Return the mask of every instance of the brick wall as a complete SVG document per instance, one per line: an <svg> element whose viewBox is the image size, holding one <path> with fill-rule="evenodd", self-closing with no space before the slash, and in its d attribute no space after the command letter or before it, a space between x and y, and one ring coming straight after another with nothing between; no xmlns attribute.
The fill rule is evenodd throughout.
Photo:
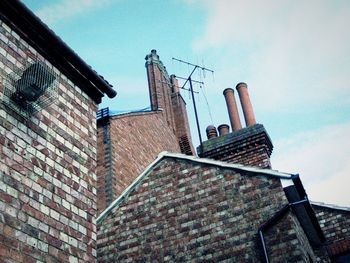
<svg viewBox="0 0 350 263"><path fill-rule="evenodd" d="M166 70L163 64L159 59L159 57L156 52L156 50L152 50L150 54L146 56L146 66L148 81L149 90L151 106L151 110L159 110L161 109L170 128L175 132L174 114L171 101L171 90L170 79Z"/></svg>
<svg viewBox="0 0 350 263"><path fill-rule="evenodd" d="M99 188L97 189L98 201L98 208L100 212L112 201L118 197L122 192L157 156L161 151L180 152L179 144L175 135L168 125L162 111L153 111L155 112L132 113L114 116L110 117L107 129L107 135L103 125L98 128L98 173ZM108 154L109 141L104 144L104 135L110 137L111 148L111 152ZM108 164L109 157L112 165Z"/></svg>
<svg viewBox="0 0 350 263"><path fill-rule="evenodd" d="M181 95L177 80L175 75L169 76L164 65L160 60L155 50L152 50L151 53L146 56L146 65L149 89L151 106L152 110L162 109L164 117L169 125L169 130L173 131L177 137L181 152L190 155L194 155L195 151L192 142L190 130L186 108L186 104Z"/></svg>
<svg viewBox="0 0 350 263"><path fill-rule="evenodd" d="M94 102L83 92L61 73L54 69L59 75L58 97L55 104L39 112L29 119L25 119L0 103L0 257L2 262L95 262L96 227L94 220L96 209L95 169L96 165L96 129L95 112L97 108ZM0 32L0 99L4 100L4 78L18 68L29 62L37 60L44 62L48 67L53 68L49 62L5 24L1 21Z"/></svg>
<svg viewBox="0 0 350 263"><path fill-rule="evenodd" d="M265 235L266 242L268 249L269 257L271 262L316 262L316 257L312 248L299 222L292 212L288 212L285 216L276 223L274 227L268 230Z"/></svg>
<svg viewBox="0 0 350 263"><path fill-rule="evenodd" d="M191 134L188 119L186 108L186 104L183 98L180 93L176 77L173 74L171 77L171 82L173 86L173 92L171 96L172 106L174 114L175 127L176 127L175 133L178 139L180 147L182 153L189 155L195 155L195 151L192 142Z"/></svg>
<svg viewBox="0 0 350 263"><path fill-rule="evenodd" d="M225 260L239 262L262 262L262 250L258 241L257 232L260 225L268 219L287 202L279 180L260 176L251 176L229 169L222 168L211 165L174 158L165 158L160 161L142 180L138 186L128 194L118 206L114 208L108 216L98 223L98 261L103 262L110 262L121 261L132 262L136 261L153 262L177 261L216 262ZM267 233L268 243L268 252L273 254L272 262L289 262L308 261L308 253L312 259L313 254L309 246L304 246L307 240L301 228L296 222L293 214L288 214L271 234Z"/></svg>
<svg viewBox="0 0 350 263"><path fill-rule="evenodd" d="M255 166L263 168L271 168L270 157L273 147L271 140L262 124L255 124L255 125L221 136L203 142L203 150L200 146L196 149L200 157L212 158L212 159L224 161L232 163L238 163L251 166Z"/></svg>
<svg viewBox="0 0 350 263"><path fill-rule="evenodd" d="M323 250L317 251L319 258L323 262L329 262L324 252L325 250L329 256L329 257L333 258L339 255L346 254L348 255L348 261L350 257L350 209L339 208L335 206L330 206L319 204L313 204L313 208L319 221L321 228L325 235L326 241L323 247Z"/></svg>

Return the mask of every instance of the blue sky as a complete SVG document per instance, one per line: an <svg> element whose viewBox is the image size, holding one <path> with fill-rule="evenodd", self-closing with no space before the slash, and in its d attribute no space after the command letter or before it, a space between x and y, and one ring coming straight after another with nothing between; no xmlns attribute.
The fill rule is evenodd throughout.
<svg viewBox="0 0 350 263"><path fill-rule="evenodd" d="M311 200L350 206L350 193L348 189L350 172L350 73L350 2L345 0L311 0L307 1L295 0L157 0L40 0L22 0L33 11L91 66L113 84L118 93L116 98L103 100L101 107L109 106L113 110L136 110L149 106L144 56L155 48L170 74L187 77L191 68L173 61L172 56L214 69L214 75L197 72L193 78L206 82L203 88L195 85L195 89L204 91L197 95L200 121L203 135L207 125L212 123L217 126L229 122L222 91L228 87L234 88L237 83L242 81L247 82L257 121L265 126L273 140L275 148L272 157L273 169L300 174ZM187 103L194 143L197 147L198 142L193 115L192 103L187 93L182 93ZM213 119L211 120L204 94L205 92Z"/></svg>

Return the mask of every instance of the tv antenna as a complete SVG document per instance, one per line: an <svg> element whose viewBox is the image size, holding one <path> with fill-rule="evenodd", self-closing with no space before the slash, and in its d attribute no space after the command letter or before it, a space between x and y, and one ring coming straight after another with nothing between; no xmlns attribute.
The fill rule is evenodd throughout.
<svg viewBox="0 0 350 263"><path fill-rule="evenodd" d="M188 81L190 85L190 90L192 98L193 105L195 116L198 134L200 142L201 153L202 151L203 153L203 143L201 134L200 129L198 115L196 105L193 88L192 82L194 82L198 83L200 81L196 81L192 80L192 76L196 69L200 69L203 71L207 71L213 73L214 73L214 71L210 69L206 68L202 66L178 59L173 57L172 60L178 61L178 62L186 64L193 67L193 69L192 71L187 78L180 78L186 80L185 82L181 88L184 88Z"/></svg>

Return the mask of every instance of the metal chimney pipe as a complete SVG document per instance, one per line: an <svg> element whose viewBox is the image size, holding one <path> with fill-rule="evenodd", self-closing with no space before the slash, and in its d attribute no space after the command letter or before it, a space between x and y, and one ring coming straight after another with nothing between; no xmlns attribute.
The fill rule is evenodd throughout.
<svg viewBox="0 0 350 263"><path fill-rule="evenodd" d="M222 124L218 126L219 134L219 136L221 136L225 135L229 133L229 125L225 124Z"/></svg>
<svg viewBox="0 0 350 263"><path fill-rule="evenodd" d="M245 83L242 82L237 84L236 88L238 92L242 108L246 124L247 127L252 125L256 124L256 122L252 105L250 100L246 83Z"/></svg>
<svg viewBox="0 0 350 263"><path fill-rule="evenodd" d="M223 92L223 94L225 97L226 102L229 116L232 129L234 131L241 129L242 127L240 119L236 102L234 94L234 90L231 88L226 88Z"/></svg>

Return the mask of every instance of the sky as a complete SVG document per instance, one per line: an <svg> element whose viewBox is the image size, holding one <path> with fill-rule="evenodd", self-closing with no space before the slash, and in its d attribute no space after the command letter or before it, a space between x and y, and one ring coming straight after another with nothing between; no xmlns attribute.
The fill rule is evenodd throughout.
<svg viewBox="0 0 350 263"><path fill-rule="evenodd" d="M205 137L205 128L210 124L218 125L229 122L224 98L221 91L228 87L235 88L236 84L243 81L247 83L257 122L265 126L274 144L271 160L273 169L291 173L299 173L310 199L314 201L350 207L350 29L350 1L344 0L264 0L87 0L22 0L26 5L37 15L82 58L114 86L119 95L112 99L104 98L100 106L119 112L143 109L150 105L144 58L152 49L156 49L169 74L187 78L193 67L171 60L177 58L214 70L214 74L196 69L192 79L203 81L204 85L194 84L194 89L199 92L196 96L202 137ZM185 90L182 94L186 102L195 147L199 145L191 98ZM241 111L241 123L245 123Z"/></svg>

